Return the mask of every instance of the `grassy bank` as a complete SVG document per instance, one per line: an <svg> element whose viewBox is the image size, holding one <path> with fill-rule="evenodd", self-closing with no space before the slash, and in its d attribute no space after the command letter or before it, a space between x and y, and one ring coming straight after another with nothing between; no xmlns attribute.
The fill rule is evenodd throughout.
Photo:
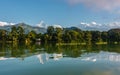
<svg viewBox="0 0 120 75"><path fill-rule="evenodd" d="M55 45L88 45L85 43L58 43ZM96 45L98 45L109 44L107 42L97 42Z"/></svg>
<svg viewBox="0 0 120 75"><path fill-rule="evenodd" d="M55 45L86 45L86 43L58 43Z"/></svg>

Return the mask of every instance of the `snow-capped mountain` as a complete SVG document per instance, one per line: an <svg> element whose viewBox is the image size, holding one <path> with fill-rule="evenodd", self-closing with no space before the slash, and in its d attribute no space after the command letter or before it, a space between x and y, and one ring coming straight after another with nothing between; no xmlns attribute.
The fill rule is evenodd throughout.
<svg viewBox="0 0 120 75"><path fill-rule="evenodd" d="M43 22L45 21L42 21L38 24L34 26L29 25L24 23L17 23L19 24L4 22L0 21L0 29L5 29L3 30L11 31L11 27L14 26L18 27L19 26L24 27L22 28L26 31L24 32L27 33L33 30L34 31L38 33L45 33L47 31L47 27L49 26L53 26L55 28L70 29L74 29L74 27L77 31L78 29L85 30L94 30L103 31L107 31L111 29L120 28L120 22L116 22L105 24L101 24L94 22L88 23L82 22L78 25L74 25L71 27L65 28L61 26L63 25L56 24L52 25L48 25Z"/></svg>
<svg viewBox="0 0 120 75"><path fill-rule="evenodd" d="M33 30L34 31L37 33L45 33L47 31L47 27L51 25L48 25L43 22L45 21L42 21L38 24L34 26L29 25L24 23L17 23L19 24L5 22L0 21L0 29L7 30L7 31L11 31L11 29L14 25L16 27L21 26L25 31L25 33L27 33ZM55 28L62 28L62 29L64 28L60 25L56 24L50 26L53 26Z"/></svg>
<svg viewBox="0 0 120 75"><path fill-rule="evenodd" d="M103 31L107 31L114 28L120 28L120 22L115 22L107 24L100 24L95 22L87 23L81 22L77 27L83 30L96 30Z"/></svg>
<svg viewBox="0 0 120 75"><path fill-rule="evenodd" d="M48 25L43 22L45 21L41 21L40 23L35 26L42 28L47 28Z"/></svg>
<svg viewBox="0 0 120 75"><path fill-rule="evenodd" d="M18 27L19 26L24 27L22 28L26 31L24 32L27 33L33 30L34 31L37 33L45 33L47 31L45 30L47 29L36 26L31 26L24 23L18 23L20 24L10 25L4 25L0 26L0 29L5 29L3 30L11 31L12 26Z"/></svg>

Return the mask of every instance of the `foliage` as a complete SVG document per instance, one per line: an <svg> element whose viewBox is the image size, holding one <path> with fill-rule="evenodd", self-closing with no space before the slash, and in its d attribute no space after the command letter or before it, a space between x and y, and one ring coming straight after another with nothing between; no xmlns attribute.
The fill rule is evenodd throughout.
<svg viewBox="0 0 120 75"><path fill-rule="evenodd" d="M68 29L66 28L56 28L52 26L50 26L47 28L47 32L43 34L39 33L37 33L34 31L30 31L29 33L25 33L25 31L21 26L15 27L14 25L11 29L11 32L9 32L5 30L0 30L0 42L6 42L10 41L15 42L24 42L29 43L34 42L38 39L42 39L40 41L44 43L54 42L55 43L78 43L80 44L85 43L89 45L91 44L95 44L104 42L107 43L105 42L112 43L118 43L119 45L120 41L120 29L112 29L108 31L102 31L104 32L96 31L82 31L81 29L74 27Z"/></svg>

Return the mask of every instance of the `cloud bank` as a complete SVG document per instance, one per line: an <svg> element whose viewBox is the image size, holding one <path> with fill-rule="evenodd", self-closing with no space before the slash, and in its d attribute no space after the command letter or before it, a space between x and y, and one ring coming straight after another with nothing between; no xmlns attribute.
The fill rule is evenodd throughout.
<svg viewBox="0 0 120 75"><path fill-rule="evenodd" d="M52 26L55 28L59 28L63 29L64 28L60 25L56 24Z"/></svg>
<svg viewBox="0 0 120 75"><path fill-rule="evenodd" d="M35 26L37 26L43 28L47 28L49 26L53 26L55 28L63 28L61 25L57 24L49 25L45 23L43 22L45 21L41 21L40 23Z"/></svg>
<svg viewBox="0 0 120 75"><path fill-rule="evenodd" d="M72 5L81 4L82 4L93 9L97 9L100 10L98 9L107 10L118 10L120 7L120 0L67 0L68 3Z"/></svg>
<svg viewBox="0 0 120 75"><path fill-rule="evenodd" d="M107 31L114 28L120 28L120 22L114 22L103 24L98 23L94 21L90 23L84 22L79 23L81 24L75 25L74 26L79 28L83 30L96 30L103 31ZM56 24L50 25L49 25L45 23L43 22L45 21L41 21L40 23L36 25L37 27L46 28L49 26L53 26L55 28L59 28L63 29L64 28L63 25ZM11 23L0 21L0 26L14 25L15 25L15 23Z"/></svg>
<svg viewBox="0 0 120 75"><path fill-rule="evenodd" d="M77 27L81 28L79 29L88 30L96 30L103 31L107 31L114 28L120 28L120 22L115 22L104 24L102 24L94 22L89 23L81 22Z"/></svg>
<svg viewBox="0 0 120 75"><path fill-rule="evenodd" d="M15 25L15 23L11 23L5 22L0 21L0 26L12 25Z"/></svg>

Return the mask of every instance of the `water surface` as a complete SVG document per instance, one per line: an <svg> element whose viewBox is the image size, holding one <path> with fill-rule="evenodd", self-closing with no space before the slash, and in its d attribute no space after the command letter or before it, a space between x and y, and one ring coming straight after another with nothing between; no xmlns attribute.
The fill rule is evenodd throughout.
<svg viewBox="0 0 120 75"><path fill-rule="evenodd" d="M120 73L120 49L119 45L102 45L96 46L98 45L88 46L64 46L46 45L34 45L36 44L30 45L17 44L15 45L9 45L0 44L0 75L119 75Z"/></svg>

